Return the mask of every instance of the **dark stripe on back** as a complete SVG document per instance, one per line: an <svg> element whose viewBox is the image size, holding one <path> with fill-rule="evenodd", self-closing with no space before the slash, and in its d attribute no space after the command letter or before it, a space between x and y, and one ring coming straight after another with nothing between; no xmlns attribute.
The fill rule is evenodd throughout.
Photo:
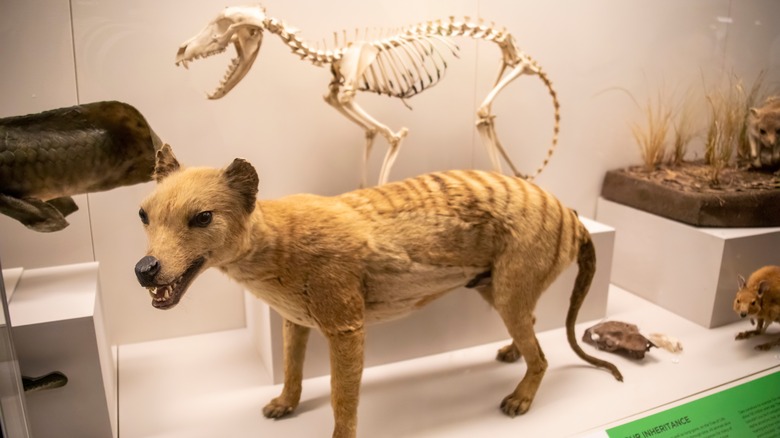
<svg viewBox="0 0 780 438"><path fill-rule="evenodd" d="M492 185L487 182L481 175L479 172L471 170L465 172L466 175L477 182L481 186L486 189L488 194L488 198L486 201L488 207L493 208L495 207L495 190Z"/></svg>
<svg viewBox="0 0 780 438"><path fill-rule="evenodd" d="M437 184L439 189L442 194L445 201L446 205L450 205L451 197L450 190L445 180L438 174L433 173L429 175L432 180Z"/></svg>
<svg viewBox="0 0 780 438"><path fill-rule="evenodd" d="M389 210L396 211L397 207L391 196L387 192L385 188L387 186L378 186L372 188L370 192L375 193L385 200L386 204L389 206Z"/></svg>

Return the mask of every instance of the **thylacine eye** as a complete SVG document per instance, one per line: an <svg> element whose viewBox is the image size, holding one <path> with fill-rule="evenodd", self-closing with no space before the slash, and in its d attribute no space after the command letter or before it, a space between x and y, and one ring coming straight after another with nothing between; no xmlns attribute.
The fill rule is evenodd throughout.
<svg viewBox="0 0 780 438"><path fill-rule="evenodd" d="M214 214L210 211L204 211L196 214L190 221L189 225L203 228L208 226L211 222Z"/></svg>
<svg viewBox="0 0 780 438"><path fill-rule="evenodd" d="M149 219L147 213L143 210L145 209L141 208L138 213L141 220L144 225L148 225L149 223Z"/></svg>

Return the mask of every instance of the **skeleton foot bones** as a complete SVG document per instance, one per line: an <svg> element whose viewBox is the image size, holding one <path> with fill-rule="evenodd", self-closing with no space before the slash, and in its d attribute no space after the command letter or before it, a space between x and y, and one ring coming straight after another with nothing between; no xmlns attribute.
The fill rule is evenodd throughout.
<svg viewBox="0 0 780 438"><path fill-rule="evenodd" d="M524 74L538 75L552 96L554 111L554 122L552 143L542 164L534 174L525 177L532 179L546 167L557 143L559 128L559 104L550 80L534 60L519 50L512 35L492 24L488 25L479 20L475 22L468 18L433 21L404 28L392 35L373 38L366 32L351 39L345 35L339 42L337 35L334 50L316 48L300 39L297 30L274 18L268 17L260 6L236 6L225 8L199 33L181 45L177 52L176 64L187 68L191 61L223 53L231 42L236 50L236 54L218 88L207 97L218 100L235 87L249 71L259 51L265 30L276 35L298 56L316 66L328 67L333 75L324 101L367 132L362 175L362 186L366 186L366 166L375 135L380 133L390 144L381 169L379 184L386 183L406 132L406 128L395 131L366 112L355 100L356 91L368 91L404 100L432 87L441 80L448 65L442 50L457 58L459 49L449 38L460 36L492 42L499 46L502 58L498 76L491 90L481 104L477 112L477 128L488 153L494 170L501 172L501 158L508 164L515 176L522 176L510 159L498 138L495 127L495 117L491 110L494 99L511 81Z"/></svg>
<svg viewBox="0 0 780 438"><path fill-rule="evenodd" d="M274 200L257 201L258 175L250 163L236 158L226 169L182 168L166 145L158 153L154 174L158 186L142 204L139 215L148 238L148 252L134 268L140 285L149 289L154 308L171 309L180 301L195 278L207 268L216 267L275 309L283 318L284 384L281 394L262 409L265 416L275 419L293 412L301 398L303 361L310 329L318 329L329 341L331 367L331 396L335 423L334 436L355 437L363 361L366 324L398 319L454 289L465 286L480 294L503 319L513 343L499 352L498 360L511 361L524 357L526 373L500 406L509 417L525 413L532 403L548 365L534 332L534 307L540 296L568 265L576 261L578 269L565 322L568 344L582 360L609 371L619 381L623 377L614 364L586 354L577 342L574 325L596 269L596 251L588 231L573 212L544 190L522 179L491 172L453 170L440 172L330 197L301 194Z"/></svg>

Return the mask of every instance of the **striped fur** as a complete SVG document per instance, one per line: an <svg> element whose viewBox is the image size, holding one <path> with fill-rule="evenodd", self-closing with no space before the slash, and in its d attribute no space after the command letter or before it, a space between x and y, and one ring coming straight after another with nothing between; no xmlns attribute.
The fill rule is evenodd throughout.
<svg viewBox="0 0 780 438"><path fill-rule="evenodd" d="M548 365L533 332L533 310L540 295L574 259L580 266L566 323L569 342L577 354L589 363L609 369L617 379L622 379L614 365L589 356L575 343L574 322L595 270L595 254L589 234L573 211L563 206L554 196L520 178L473 170L439 172L337 196L295 195L276 200L258 201L252 213L246 213L246 199L254 199L258 177L250 164L238 159L225 170L197 168L177 170L163 176L156 190L143 202L142 213L150 244L144 267L152 256L159 271L154 280L146 280L158 308L172 307L184 291L176 285L190 283L188 272L217 267L279 312L285 318L285 383L282 394L265 407L264 415L275 418L291 413L300 400L303 355L310 327L318 329L329 339L331 349L332 395L336 427L333 436L355 436L356 412L362 367L365 324L399 318L458 287L472 286L495 308L504 321L514 342L502 350L499 359L512 361L523 355L529 368L518 387L502 401L502 411L512 416L527 412ZM170 306L155 292L161 288L177 298ZM197 225L204 211L211 212L207 226Z"/></svg>

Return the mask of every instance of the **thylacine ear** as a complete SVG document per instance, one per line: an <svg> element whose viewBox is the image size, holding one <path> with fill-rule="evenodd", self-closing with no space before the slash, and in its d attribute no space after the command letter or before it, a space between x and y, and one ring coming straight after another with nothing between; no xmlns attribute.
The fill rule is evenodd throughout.
<svg viewBox="0 0 780 438"><path fill-rule="evenodd" d="M256 171L252 165L244 159L236 158L224 171L224 175L230 188L235 191L241 196L246 213L251 213L254 209L256 204L259 182L259 178Z"/></svg>
<svg viewBox="0 0 780 438"><path fill-rule="evenodd" d="M155 158L155 168L153 173L153 177L156 182L159 183L170 174L180 169L180 165L175 156L171 148L168 144L164 144L156 153Z"/></svg>

